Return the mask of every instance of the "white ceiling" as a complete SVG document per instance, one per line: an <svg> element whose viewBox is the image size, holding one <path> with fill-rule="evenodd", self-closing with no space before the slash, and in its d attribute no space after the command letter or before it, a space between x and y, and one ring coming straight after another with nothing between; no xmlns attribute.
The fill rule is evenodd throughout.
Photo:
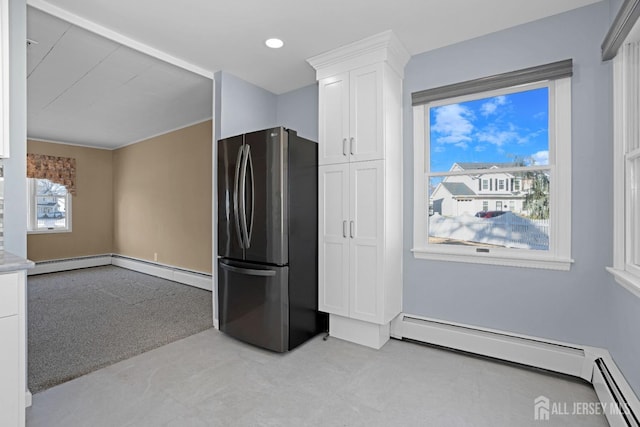
<svg viewBox="0 0 640 427"><path fill-rule="evenodd" d="M166 1L157 0L28 0L28 4L43 10L57 11L76 20L104 27L127 39L143 44L211 73L221 69L278 95L315 82L315 73L305 60L310 57L389 29L394 31L411 55L434 49L594 3L600 0L374 0L241 0L237 1L199 0ZM46 58L29 77L29 135L32 136L32 122L55 104L82 105L80 112L89 115L83 108L104 108L99 114L86 118L88 131L98 126L105 117L116 116L106 135L115 134L120 119L133 116L151 122L159 103L153 96L165 96L133 77L147 74L170 87L171 96L178 96L167 108L202 95L202 79L192 75L186 77L169 66L149 65L150 59L133 59L132 51L72 27L67 29L59 22L48 22L40 11L36 20L30 7L28 34L40 42L29 54L29 69L60 38L49 56L66 45L68 56L55 60ZM41 119L37 131L51 133L54 126L61 131L70 126L61 106L59 115ZM273 50L264 47L264 39L277 36L285 41L283 49ZM117 98L118 89L138 84L137 92ZM118 137L132 142L138 139L134 126ZM132 99L148 93L150 97L128 113ZM103 134L94 129L93 136L81 143L103 138ZM51 33L44 43L38 39L38 31ZM52 73L43 67L48 62L59 70ZM175 113L163 115L183 114L184 108L174 108ZM37 80L39 89L37 95L33 86ZM44 84L48 80L57 90Z"/></svg>
<svg viewBox="0 0 640 427"><path fill-rule="evenodd" d="M30 7L27 16L27 39L38 41L27 48L27 113L28 138L32 138L105 148L115 148L211 118L212 112L212 81L208 79L125 47Z"/></svg>

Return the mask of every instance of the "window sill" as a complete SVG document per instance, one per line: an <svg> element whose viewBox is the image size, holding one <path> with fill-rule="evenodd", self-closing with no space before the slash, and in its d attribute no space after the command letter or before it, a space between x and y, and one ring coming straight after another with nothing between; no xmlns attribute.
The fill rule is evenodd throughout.
<svg viewBox="0 0 640 427"><path fill-rule="evenodd" d="M492 265L533 268L552 270L569 271L573 260L569 258L561 258L546 256L518 256L502 254L478 253L470 253L466 254L453 250L451 251L439 249L425 248L414 248L412 251L416 259L421 259L442 261L461 262Z"/></svg>
<svg viewBox="0 0 640 427"><path fill-rule="evenodd" d="M27 235L34 234L49 234L66 233L70 233L73 231L70 229L49 229L45 230L33 230L27 231Z"/></svg>
<svg viewBox="0 0 640 427"><path fill-rule="evenodd" d="M623 270L617 269L611 267L607 267L606 270L613 275L616 281L623 287L628 290L636 296L640 298L640 277Z"/></svg>

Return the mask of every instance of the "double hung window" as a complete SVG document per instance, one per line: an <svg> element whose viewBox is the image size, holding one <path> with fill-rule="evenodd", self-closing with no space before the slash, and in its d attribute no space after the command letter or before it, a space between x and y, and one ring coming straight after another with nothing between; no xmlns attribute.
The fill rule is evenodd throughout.
<svg viewBox="0 0 640 427"><path fill-rule="evenodd" d="M414 255L418 258L568 270L570 266L571 171L571 87L572 61L568 60L523 70L414 93Z"/></svg>

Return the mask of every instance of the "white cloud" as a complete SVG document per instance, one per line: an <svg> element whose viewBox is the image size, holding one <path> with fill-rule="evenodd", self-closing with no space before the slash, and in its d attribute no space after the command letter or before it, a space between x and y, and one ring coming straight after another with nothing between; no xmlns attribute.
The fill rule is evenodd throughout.
<svg viewBox="0 0 640 427"><path fill-rule="evenodd" d="M511 128L509 130L505 130L499 129L493 126L490 126L477 133L477 139L480 141L489 143L500 147L507 143L514 142L519 142L522 137L515 129Z"/></svg>
<svg viewBox="0 0 640 427"><path fill-rule="evenodd" d="M495 113L498 107L507 103L507 98L504 96L497 96L484 103L480 108L481 114L484 116L488 116Z"/></svg>
<svg viewBox="0 0 640 427"><path fill-rule="evenodd" d="M465 107L458 104L454 104L435 108L435 120L430 129L438 134L436 141L443 144L454 144L461 148L467 148L469 142L471 142L471 135L474 129L472 122L474 117L472 111Z"/></svg>
<svg viewBox="0 0 640 427"><path fill-rule="evenodd" d="M531 155L531 158L533 162L533 164L538 165L548 165L549 163L549 151L547 150L542 150L544 151L539 151Z"/></svg>

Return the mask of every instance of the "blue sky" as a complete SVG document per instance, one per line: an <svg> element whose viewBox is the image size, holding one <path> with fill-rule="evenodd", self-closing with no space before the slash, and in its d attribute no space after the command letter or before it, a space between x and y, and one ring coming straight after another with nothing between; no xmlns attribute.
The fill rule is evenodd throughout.
<svg viewBox="0 0 640 427"><path fill-rule="evenodd" d="M430 150L431 172L449 171L454 162L512 162L515 158L524 159L529 164L548 165L548 88L540 88L521 92L430 108Z"/></svg>

